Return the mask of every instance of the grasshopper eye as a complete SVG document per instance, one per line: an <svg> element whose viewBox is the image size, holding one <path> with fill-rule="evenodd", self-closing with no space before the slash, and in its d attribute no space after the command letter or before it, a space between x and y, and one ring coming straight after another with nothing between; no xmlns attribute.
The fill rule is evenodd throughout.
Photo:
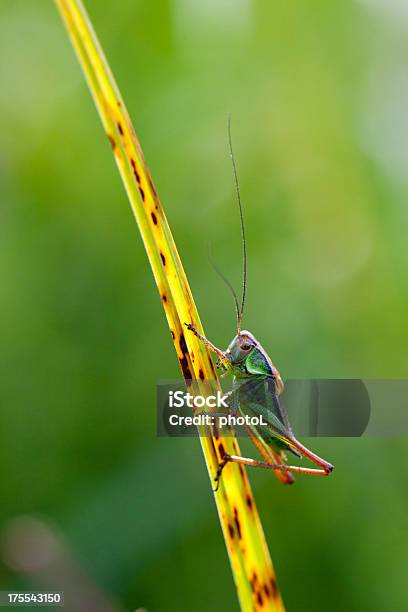
<svg viewBox="0 0 408 612"><path fill-rule="evenodd" d="M244 351L247 351L251 349L252 345L248 343L244 343L241 345L241 349Z"/></svg>

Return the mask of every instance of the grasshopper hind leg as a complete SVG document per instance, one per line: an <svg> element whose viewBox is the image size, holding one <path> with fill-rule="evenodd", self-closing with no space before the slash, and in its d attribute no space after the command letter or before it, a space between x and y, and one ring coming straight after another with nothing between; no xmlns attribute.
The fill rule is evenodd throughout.
<svg viewBox="0 0 408 612"><path fill-rule="evenodd" d="M244 465L248 465L256 467L261 467L280 471L286 473L290 471L290 467L282 463L275 463L277 464L263 462L239 456L225 454L223 458L218 467L216 475L214 479L215 487L212 491L216 492L218 491L219 485L221 478L222 473L226 465L230 462ZM294 481L289 479L288 484L290 484Z"/></svg>
<svg viewBox="0 0 408 612"><path fill-rule="evenodd" d="M310 468L304 467L287 465L283 463L277 464L270 463L234 455L225 455L222 461L219 465L215 479L216 487L214 491L218 490L220 480L224 467L230 462L248 466L266 469L271 469L276 471L280 471L284 473L291 472L316 476L328 476L334 468L331 464L325 465L323 469Z"/></svg>

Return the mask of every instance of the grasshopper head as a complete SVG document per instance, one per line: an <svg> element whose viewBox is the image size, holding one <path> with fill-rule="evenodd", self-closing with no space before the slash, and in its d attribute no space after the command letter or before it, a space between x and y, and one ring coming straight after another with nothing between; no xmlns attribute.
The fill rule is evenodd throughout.
<svg viewBox="0 0 408 612"><path fill-rule="evenodd" d="M235 366L242 363L252 351L258 344L257 340L255 338L250 332L246 331L242 331L236 335L227 348L226 355L232 366Z"/></svg>
<svg viewBox="0 0 408 612"><path fill-rule="evenodd" d="M278 370L276 369L268 355L261 345L251 333L247 331L241 331L231 342L225 354L226 357L230 363L236 376L240 377L261 376L267 376L275 379L277 391L279 395L283 390L284 386Z"/></svg>

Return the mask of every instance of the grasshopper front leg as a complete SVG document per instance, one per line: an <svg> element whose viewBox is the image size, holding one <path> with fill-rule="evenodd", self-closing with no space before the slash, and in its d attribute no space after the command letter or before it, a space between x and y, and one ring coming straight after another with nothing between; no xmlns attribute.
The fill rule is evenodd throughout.
<svg viewBox="0 0 408 612"><path fill-rule="evenodd" d="M189 323L185 323L186 327L190 331L198 338L207 346L209 350L217 355L220 362L225 370L230 370L230 363L224 351L223 351L217 347L204 336L197 331L193 325Z"/></svg>

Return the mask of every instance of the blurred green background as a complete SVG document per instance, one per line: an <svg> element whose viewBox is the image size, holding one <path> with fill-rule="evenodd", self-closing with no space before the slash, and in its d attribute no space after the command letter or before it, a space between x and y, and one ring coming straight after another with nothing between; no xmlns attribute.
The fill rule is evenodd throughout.
<svg viewBox="0 0 408 612"><path fill-rule="evenodd" d="M158 380L179 377L179 368L150 269L106 139L64 29L52 2L2 0L0 8L0 139L1 221L0 363L1 589L59 588L76 593L99 590L100 603L69 609L102 610L103 597L117 610L237 610L234 586L198 441L155 437L155 387ZM224 347L235 333L232 301L207 262L206 243L211 238L216 258L238 287L240 280L239 225L227 148L226 115L233 112L233 134L248 233L249 277L245 325L260 338L285 378L325 377L403 378L407 376L408 230L408 71L408 10L404 3L381 0L288 3L250 0L86 0L86 5L125 98L172 228L209 338ZM284 489L271 474L252 472L250 476L288 610L404 610L407 597L407 444L405 439L313 439L313 449L337 466L331 479L298 479L296 486Z"/></svg>

